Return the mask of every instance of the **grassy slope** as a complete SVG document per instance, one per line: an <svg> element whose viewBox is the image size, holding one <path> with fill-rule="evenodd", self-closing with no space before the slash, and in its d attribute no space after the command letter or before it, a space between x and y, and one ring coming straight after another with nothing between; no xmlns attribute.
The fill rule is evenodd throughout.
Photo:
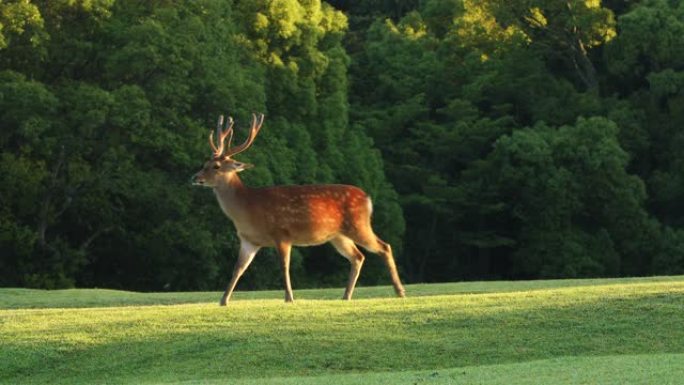
<svg viewBox="0 0 684 385"><path fill-rule="evenodd" d="M526 383L532 378L550 383L643 383L677 383L684 375L684 328L680 327L684 312L684 276L641 280L559 281L425 285L408 287L413 296L407 299L373 298L350 302L304 299L338 297L342 290L300 291L296 305L284 305L280 299L253 299L249 298L281 298L281 292L243 293L229 308L220 308L213 303L185 303L217 300L218 293L147 294L101 291L38 292L13 289L0 289L0 361L0 383L172 383L176 382L257 384L267 377L274 383L290 384L309 383L355 384L360 383ZM52 300L56 306L97 306L180 302L185 304L169 306L21 309L8 308L49 306ZM390 296L390 288L361 288L359 297Z"/></svg>
<svg viewBox="0 0 684 385"><path fill-rule="evenodd" d="M612 385L638 384L649 385L680 385L684 374L684 354L654 354L650 355L629 355L590 357L567 357L510 364L474 366L443 370L413 371L333 375L322 377L269 378L268 383L272 385L312 385L324 383L339 385L363 385L374 384L445 385L466 384L511 385L550 384L589 384ZM264 383L263 379L243 379L230 383L236 385L255 385ZM189 382L193 384L221 384L225 381L207 381Z"/></svg>
<svg viewBox="0 0 684 385"><path fill-rule="evenodd" d="M212 292L189 292L143 293L102 289L45 290L0 288L0 309L55 308L70 308L186 304L218 302L222 293ZM576 279L554 280L470 282L409 285L407 295L417 297L450 294L467 294L498 293L571 287L616 284L659 282L684 282L684 276L611 279ZM342 298L343 288L328 289L299 290L295 289L295 299L311 299L324 300ZM393 296L393 290L388 287L357 287L354 293L354 299L380 298ZM233 297L234 300L274 299L283 299L283 290L272 291L236 292Z"/></svg>

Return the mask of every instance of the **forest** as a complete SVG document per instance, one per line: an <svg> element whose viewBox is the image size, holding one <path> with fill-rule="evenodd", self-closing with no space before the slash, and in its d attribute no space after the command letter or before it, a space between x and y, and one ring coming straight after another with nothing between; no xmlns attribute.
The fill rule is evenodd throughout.
<svg viewBox="0 0 684 385"><path fill-rule="evenodd" d="M678 0L219 0L0 0L0 286L45 288L100 287L147 291L216 290L226 285L240 246L232 224L222 213L211 190L191 186L190 178L211 155L207 137L221 113L235 117L237 141L243 140L252 112L264 112L267 120L253 147L238 157L257 166L241 174L248 185L339 183L359 185L374 199L374 230L393 246L402 278L407 282L668 275L684 273L684 137L684 1ZM326 245L293 250L292 280L295 288L343 286L349 263ZM282 284L274 250L263 250L238 286L243 289L279 288ZM390 280L380 259L368 254L359 284L384 284Z"/></svg>

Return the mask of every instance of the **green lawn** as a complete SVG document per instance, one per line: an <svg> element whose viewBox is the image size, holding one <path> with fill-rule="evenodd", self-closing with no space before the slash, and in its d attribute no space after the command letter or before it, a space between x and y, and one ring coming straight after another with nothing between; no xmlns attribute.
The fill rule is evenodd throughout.
<svg viewBox="0 0 684 385"><path fill-rule="evenodd" d="M342 289L308 290L295 291L295 305L282 303L282 292L237 293L234 302L224 309L215 304L221 293L134 293L104 290L41 291L20 289L0 289L0 384L180 383L207 384L517 384L540 383L565 384L680 384L684 376L684 276L640 279L531 281L527 282L486 282L407 286L408 299L394 299L390 287L359 288L352 303L329 299L342 296Z"/></svg>

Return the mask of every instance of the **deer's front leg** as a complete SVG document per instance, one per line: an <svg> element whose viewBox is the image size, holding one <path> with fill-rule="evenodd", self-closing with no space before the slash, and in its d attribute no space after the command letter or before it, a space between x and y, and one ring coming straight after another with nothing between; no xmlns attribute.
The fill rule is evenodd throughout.
<svg viewBox="0 0 684 385"><path fill-rule="evenodd" d="M234 267L232 278L223 295L220 302L220 306L226 306L227 302L229 301L232 294L238 281L254 258L260 247L252 244L244 239L240 238L241 241L239 257Z"/></svg>
<svg viewBox="0 0 684 385"><path fill-rule="evenodd" d="M293 294L291 286L290 275L289 271L290 265L291 244L284 242L277 242L276 248L281 260L281 266L283 274L285 294L285 302L293 302Z"/></svg>

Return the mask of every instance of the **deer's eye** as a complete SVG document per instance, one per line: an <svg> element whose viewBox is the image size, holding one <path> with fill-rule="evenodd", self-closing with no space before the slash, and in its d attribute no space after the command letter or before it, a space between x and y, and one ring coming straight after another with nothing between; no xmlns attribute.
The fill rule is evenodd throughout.
<svg viewBox="0 0 684 385"><path fill-rule="evenodd" d="M219 169L222 167L218 164L216 164L212 167L215 169Z"/></svg>

